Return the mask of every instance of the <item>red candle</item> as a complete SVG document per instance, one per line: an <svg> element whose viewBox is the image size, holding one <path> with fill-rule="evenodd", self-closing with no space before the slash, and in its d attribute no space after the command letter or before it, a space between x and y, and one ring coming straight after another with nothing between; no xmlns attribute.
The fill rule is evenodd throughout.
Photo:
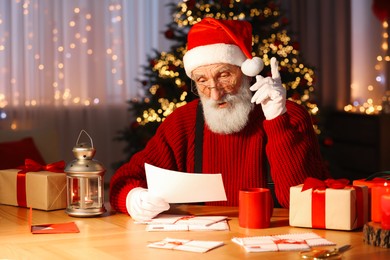
<svg viewBox="0 0 390 260"><path fill-rule="evenodd" d="M381 199L382 195L386 194L390 194L390 187L389 187L387 182L386 182L382 185L377 185L372 187L371 190L371 220L374 222L381 222L381 217L382 213L381 206Z"/></svg>
<svg viewBox="0 0 390 260"><path fill-rule="evenodd" d="M383 229L390 230L390 194L386 194L381 196L381 224Z"/></svg>

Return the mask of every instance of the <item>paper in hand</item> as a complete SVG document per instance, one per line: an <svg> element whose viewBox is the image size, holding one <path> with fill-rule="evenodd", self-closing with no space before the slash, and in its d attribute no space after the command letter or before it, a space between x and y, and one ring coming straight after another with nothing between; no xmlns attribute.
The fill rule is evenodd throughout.
<svg viewBox="0 0 390 260"><path fill-rule="evenodd" d="M149 164L145 164L145 168L148 188L148 192L153 195L162 198L169 203L189 203L196 202L219 201L225 201L227 200L221 174L193 173L187 173L163 169Z"/></svg>

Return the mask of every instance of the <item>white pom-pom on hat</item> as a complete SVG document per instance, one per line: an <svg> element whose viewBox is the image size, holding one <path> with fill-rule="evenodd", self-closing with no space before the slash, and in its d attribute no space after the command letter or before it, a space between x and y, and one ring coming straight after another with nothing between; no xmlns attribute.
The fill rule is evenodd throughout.
<svg viewBox="0 0 390 260"><path fill-rule="evenodd" d="M257 75L261 72L264 67L264 64L261 58L257 57L253 57L252 59L247 59L242 63L241 68L242 72L246 75L252 77L256 76Z"/></svg>

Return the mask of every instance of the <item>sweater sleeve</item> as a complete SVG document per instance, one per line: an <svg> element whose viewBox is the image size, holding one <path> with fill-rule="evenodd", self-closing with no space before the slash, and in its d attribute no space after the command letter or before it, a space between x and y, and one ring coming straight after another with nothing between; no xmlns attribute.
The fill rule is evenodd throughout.
<svg viewBox="0 0 390 260"><path fill-rule="evenodd" d="M264 128L267 134L268 140L266 148L267 156L270 164L271 176L275 184L275 192L279 202L284 207L289 208L289 193L290 187L303 183L307 177L313 177L321 179L327 179L329 175L321 156L318 140L313 128L312 122L309 113L301 106L291 101L286 101L287 113L272 120L268 120L264 121Z"/></svg>
<svg viewBox="0 0 390 260"><path fill-rule="evenodd" d="M144 167L145 163L151 164L162 168L174 170L185 171L192 167L193 169L193 162L191 159L188 164L185 156L193 156L193 145L190 147L191 139L193 144L196 110L197 103L195 102L183 107L178 108L169 116L165 120L159 127L155 135L149 141L143 150L133 155L131 159L117 170L112 177L110 181L110 204L117 212L127 213L126 204L126 198L131 189L138 187L142 187L147 188L146 176Z"/></svg>

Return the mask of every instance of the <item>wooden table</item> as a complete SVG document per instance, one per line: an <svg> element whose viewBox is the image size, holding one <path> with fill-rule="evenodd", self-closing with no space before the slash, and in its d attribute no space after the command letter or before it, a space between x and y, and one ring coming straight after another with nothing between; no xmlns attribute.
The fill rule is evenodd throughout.
<svg viewBox="0 0 390 260"><path fill-rule="evenodd" d="M362 230L352 231L339 231L290 227L288 223L288 209L275 209L270 229L245 229L238 226L237 208L231 207L211 207L205 206L183 205L173 207L170 213L180 213L202 215L225 215L229 216L230 231L192 231L170 232L147 232L144 225L134 224L133 220L126 214L116 214L107 207L108 211L102 217L88 218L74 218L69 216L62 210L47 212L33 209L33 224L60 223L75 221L81 233L61 234L33 234L29 232L28 221L29 209L4 205L0 205L0 259L98 259L137 259L170 260L214 259L300 259L299 252L276 252L248 253L242 248L230 240L234 237L272 235L303 232L314 232L340 246L347 244L353 245L351 249L344 253L343 259L390 259L390 249L376 247L365 244L362 239ZM167 237L188 239L224 241L225 245L203 254L188 252L148 248L147 244L152 241L158 241Z"/></svg>

